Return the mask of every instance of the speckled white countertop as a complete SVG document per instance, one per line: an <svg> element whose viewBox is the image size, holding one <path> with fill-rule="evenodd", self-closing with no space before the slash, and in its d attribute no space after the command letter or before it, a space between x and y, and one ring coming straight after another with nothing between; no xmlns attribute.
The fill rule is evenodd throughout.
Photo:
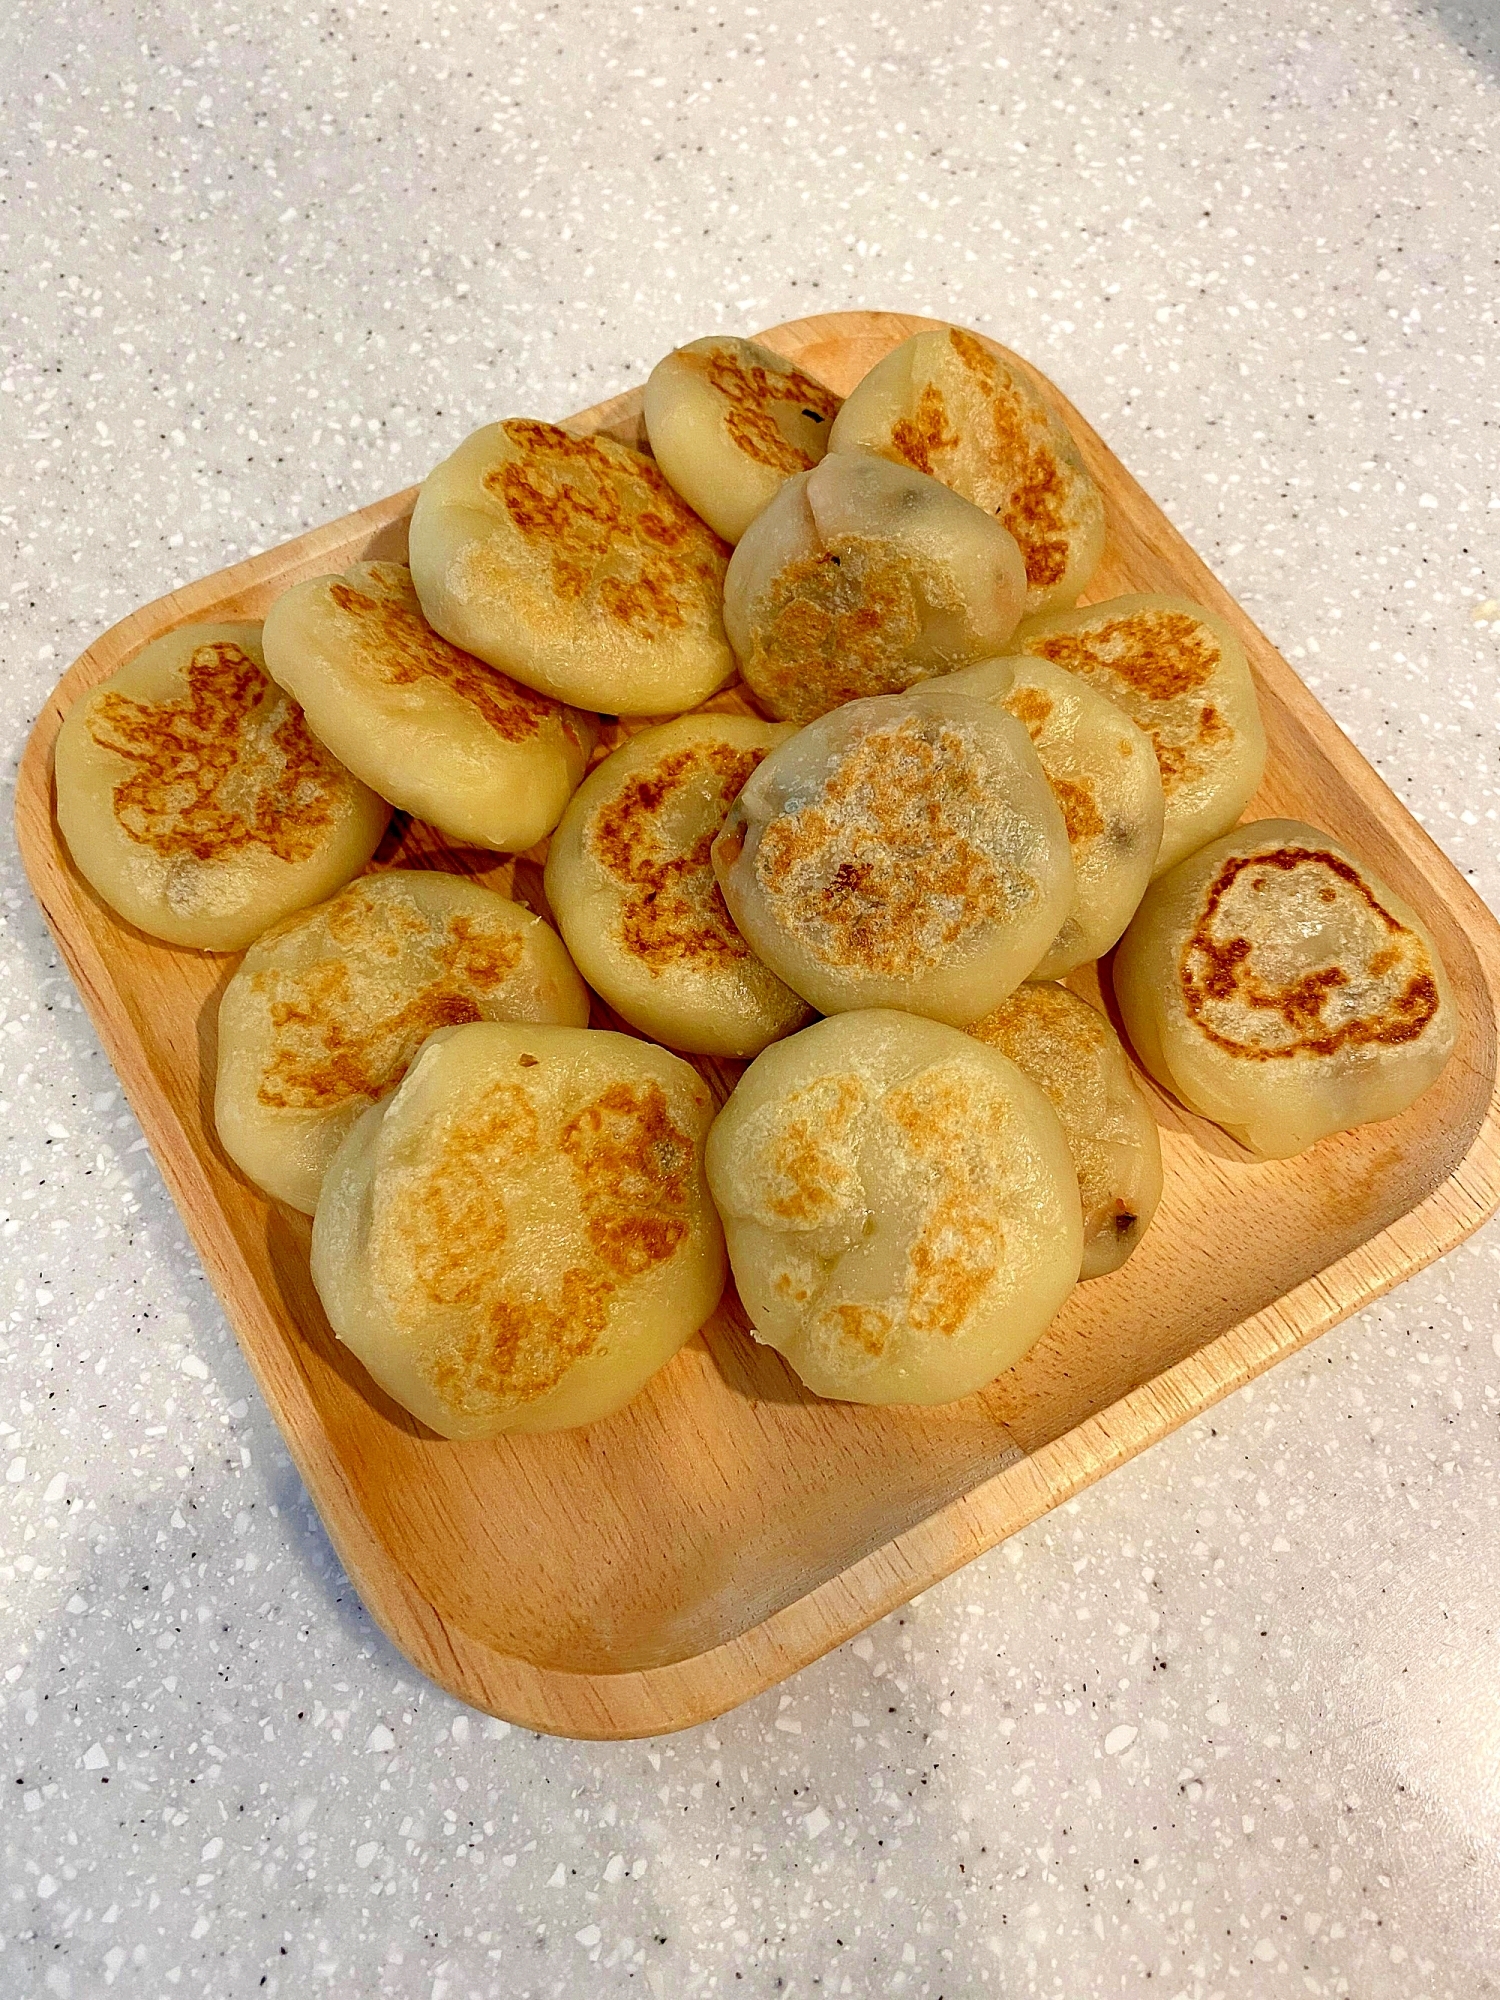
<svg viewBox="0 0 1500 2000"><path fill-rule="evenodd" d="M372 1626L334 1560L5 845L0 1212L0 1994L253 1996L836 1995L1476 1996L1500 1990L1500 1317L1494 1230L870 1634L717 1725L651 1744L574 1746L488 1722L422 1682ZM563 414L633 381L678 340L847 304L910 307L988 328L1055 375L1491 902L1500 900L1496 764L1500 624L1472 614L1500 594L1500 23L1491 1L1196 0L582 4L125 5L115 0L23 0L0 27L0 529L6 774L50 683L93 634L142 600L417 478L470 427L504 413Z"/></svg>

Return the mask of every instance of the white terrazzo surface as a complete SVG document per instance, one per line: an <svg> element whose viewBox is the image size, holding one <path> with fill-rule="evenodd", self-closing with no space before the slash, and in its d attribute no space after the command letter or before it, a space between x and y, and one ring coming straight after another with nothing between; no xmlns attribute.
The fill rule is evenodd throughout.
<svg viewBox="0 0 1500 2000"><path fill-rule="evenodd" d="M1494 1231L869 1635L716 1726L647 1745L575 1746L491 1724L418 1680L362 1613L307 1503L6 846L0 1201L0 1995L57 1995L782 1995L1478 1996L1500 1990L1500 1521L1496 1483L1500 1340ZM122 5L115 0L20 0L0 24L0 528L6 773L51 681L93 634L140 601L415 478L472 425L504 413L562 414L633 381L674 341L839 305L904 305L990 328L1056 375L1492 903L1500 890L1495 763L1500 624L1473 614L1500 594L1500 19L1491 0L1359 5L1300 0L574 4Z"/></svg>

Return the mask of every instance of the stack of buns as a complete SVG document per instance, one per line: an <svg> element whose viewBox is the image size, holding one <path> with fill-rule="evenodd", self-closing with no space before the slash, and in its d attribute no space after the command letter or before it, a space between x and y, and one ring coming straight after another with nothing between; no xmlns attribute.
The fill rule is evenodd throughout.
<svg viewBox="0 0 1500 2000"><path fill-rule="evenodd" d="M426 480L411 523L409 564L376 561L294 585L256 626L180 627L75 704L56 747L57 817L80 874L121 917L173 946L245 954L220 1003L215 1121L229 1159L268 1196L312 1215L311 1271L333 1327L385 1391L438 1433L464 1439L593 1423L632 1398L714 1312L729 1267L754 1330L820 1395L863 1403L939 1403L977 1391L1028 1352L1079 1279L1107 1279L1142 1242L1164 1186L1155 1114L1110 1017L1060 980L1110 993L1138 1063L1161 1089L1266 1157L1406 1108L1439 1074L1455 1040L1452 991L1423 923L1341 841L1290 820L1236 825L1262 777L1266 743L1245 650L1218 616L1185 598L1133 596L1080 605L1106 551L1107 511L1077 445L1028 374L974 333L938 327L896 345L843 401L778 352L728 335L696 340L659 363L644 392L649 451L525 418L476 430ZM419 817L455 847L544 859L548 918L460 874L380 866L391 810ZM732 1086L718 1114L706 1075Z"/></svg>

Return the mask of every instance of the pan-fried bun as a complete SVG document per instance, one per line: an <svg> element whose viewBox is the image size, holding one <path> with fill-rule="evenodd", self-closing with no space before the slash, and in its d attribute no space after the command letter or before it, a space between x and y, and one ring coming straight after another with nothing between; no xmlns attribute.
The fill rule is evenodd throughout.
<svg viewBox="0 0 1500 2000"><path fill-rule="evenodd" d="M359 878L328 902L285 920L251 946L220 1004L215 1118L224 1148L252 1181L290 1206L313 1213L328 1164L352 1124L368 1107L397 1086L421 1043L437 1028L483 1019L587 1025L588 994L555 933L536 915L466 878L429 871L395 871Z"/></svg>
<svg viewBox="0 0 1500 2000"><path fill-rule="evenodd" d="M1103 1015L1063 987L1047 982L1028 982L966 1032L1009 1057L1043 1090L1060 1118L1079 1184L1085 1234L1080 1278L1093 1279L1119 1268L1137 1247L1159 1203L1163 1181L1160 1142L1152 1111L1135 1081L1119 1038Z"/></svg>
<svg viewBox="0 0 1500 2000"><path fill-rule="evenodd" d="M751 340L717 334L694 341L666 356L651 372L644 391L644 419L653 454L673 487L723 539L733 545L788 477L808 469L823 458L840 398L781 356Z"/></svg>
<svg viewBox="0 0 1500 2000"><path fill-rule="evenodd" d="M277 599L266 619L263 640L268 671L301 705L316 736L382 796L464 844L508 852L525 850L549 834L584 772L595 736L594 720L538 694L454 646L427 624L404 564L358 563L341 576L318 577L295 586Z"/></svg>
<svg viewBox="0 0 1500 2000"><path fill-rule="evenodd" d="M730 917L712 870L709 851L733 799L766 753L794 733L791 728L740 715L688 715L631 737L599 765L579 789L550 844L546 873L547 898L571 953L592 986L631 1025L670 1047L700 1054L747 1058L807 1021L811 1010L752 953Z"/></svg>
<svg viewBox="0 0 1500 2000"><path fill-rule="evenodd" d="M761 706L777 717L804 723L849 700L891 693L1005 650L1026 601L1024 569L1014 539L992 518L925 474L880 458L844 452L787 481L746 532L728 566L723 617L745 680Z"/></svg>
<svg viewBox="0 0 1500 2000"><path fill-rule="evenodd" d="M1025 374L1001 359L973 334L953 326L915 335L897 346L865 376L849 396L833 426L830 453L864 450L906 463L942 481L998 520L1016 540L1026 563L1028 612L1071 605L1086 586L1104 551L1104 502L1062 421L1054 415Z"/></svg>
<svg viewBox="0 0 1500 2000"><path fill-rule="evenodd" d="M1157 876L1234 824L1261 780L1267 743L1244 647L1223 621L1190 599L1137 594L1022 623L1010 650L1039 656L1075 674L1125 710L1155 745L1165 801L1163 836L1155 867Z"/></svg>
<svg viewBox="0 0 1500 2000"><path fill-rule="evenodd" d="M703 1175L703 1145L714 1107L706 1085L688 1064L649 1043L602 1031L482 1022L439 1030L425 1042L399 1090L360 1118L330 1165L312 1231L312 1274L333 1327L384 1390L431 1428L456 1440L582 1426L615 1412L686 1342L715 1308L724 1279L724 1239Z"/></svg>
<svg viewBox="0 0 1500 2000"><path fill-rule="evenodd" d="M780 1349L806 1384L820 1395L867 1403L940 1403L971 1393L1018 1360L1039 1336L1078 1278L1082 1239L1078 1188L1062 1127L1042 1091L1002 1054L949 1027L893 1011L870 1011L820 1022L767 1050L748 1070L714 1125L708 1148L709 1183L724 1221L736 1283L759 1340Z"/></svg>
<svg viewBox="0 0 1500 2000"><path fill-rule="evenodd" d="M653 460L603 435L583 437L530 419L513 419L478 430L430 474L419 495L409 534L411 571L424 613L435 629L455 644L555 700L614 714L664 714L695 706L731 677L735 667L722 624L721 603L728 548L675 492Z"/></svg>
<svg viewBox="0 0 1500 2000"><path fill-rule="evenodd" d="M389 805L352 775L310 731L300 709L266 674L258 623L180 626L77 699L64 721L54 750L58 822L76 866L107 904L139 929L171 943L223 952L238 950L287 913L325 898L360 870L378 845L390 815Z"/></svg>
<svg viewBox="0 0 1500 2000"><path fill-rule="evenodd" d="M906 693L850 703L809 725L765 758L733 804L713 849L713 864L732 916L756 954L819 1013L892 1005L961 1026L985 1013L1027 976L1051 945L1072 903L1073 875L1065 825L1024 727L1004 713L939 682Z"/></svg>
<svg viewBox="0 0 1500 2000"><path fill-rule="evenodd" d="M1452 1050L1457 1027L1454 999L1435 945L1419 918L1342 843L1305 823L1272 818L1241 827L1194 854L1153 885L1116 952L1113 977L1122 1017L1136 1052L1156 1081L1266 1158L1291 1156L1327 1135L1399 1114L1438 1078Z"/></svg>
<svg viewBox="0 0 1500 2000"><path fill-rule="evenodd" d="M1081 680L1041 658L988 661L949 677L946 685L1001 707L1026 727L1066 824L1075 875L1075 902L1048 952L1030 977L1050 981L1105 953L1123 932L1151 878L1163 828L1163 794L1153 745L1120 708Z"/></svg>

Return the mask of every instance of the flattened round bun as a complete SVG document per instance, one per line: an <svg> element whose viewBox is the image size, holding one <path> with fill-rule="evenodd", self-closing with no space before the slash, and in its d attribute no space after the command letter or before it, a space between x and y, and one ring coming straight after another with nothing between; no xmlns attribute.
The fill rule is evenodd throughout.
<svg viewBox="0 0 1500 2000"><path fill-rule="evenodd" d="M538 694L454 646L427 623L404 564L359 563L343 574L297 584L275 602L265 622L263 641L268 672L300 703L315 734L356 774L391 802L466 844L507 852L527 850L550 832L584 773L596 731L592 719Z"/></svg>
<svg viewBox="0 0 1500 2000"><path fill-rule="evenodd" d="M1026 727L1065 821L1074 867L1076 899L1052 946L1030 977L1050 981L1105 953L1123 933L1151 878L1163 828L1163 794L1153 745L1122 710L1079 678L1038 657L986 662L949 677L946 685L1001 707Z"/></svg>
<svg viewBox="0 0 1500 2000"><path fill-rule="evenodd" d="M1030 974L1056 937L1073 899L1073 872L1064 822L1023 725L976 698L936 683L900 694L851 703L815 721L767 756L742 789L712 850L713 864L732 917L759 958L821 1013L891 1005L961 1026L985 1013Z"/></svg>
<svg viewBox="0 0 1500 2000"><path fill-rule="evenodd" d="M731 919L711 867L710 849L734 798L766 753L793 734L792 728L737 715L700 714L682 717L631 737L594 770L575 796L550 846L546 872L547 899L576 962L597 992L633 1027L674 1048L701 1054L746 1058L808 1021L807 1005L755 957Z"/></svg>
<svg viewBox="0 0 1500 2000"><path fill-rule="evenodd" d="M663 715L695 706L730 678L735 667L723 629L721 603L728 548L675 492L653 460L604 436L579 437L551 424L515 418L477 431L430 474L419 495L409 534L410 566L423 611L434 628L453 643L555 700L613 714Z"/></svg>
<svg viewBox="0 0 1500 2000"><path fill-rule="evenodd" d="M1119 1268L1139 1245L1159 1202L1163 1181L1159 1135L1149 1104L1135 1083L1124 1049L1105 1016L1063 987L1046 982L1026 984L966 1032L1009 1057L1045 1094L1059 1115L1079 1184L1084 1230L1081 1279L1093 1279Z"/></svg>
<svg viewBox="0 0 1500 2000"><path fill-rule="evenodd" d="M464 1440L585 1425L619 1410L696 1331L719 1300L725 1272L722 1232L703 1174L703 1147L714 1105L702 1078L681 1059L633 1037L583 1029L481 1022L439 1030L425 1042L400 1088L358 1120L330 1165L312 1231L312 1275L334 1329L388 1394L441 1435Z"/></svg>
<svg viewBox="0 0 1500 2000"><path fill-rule="evenodd" d="M1072 438L1026 376L1000 359L975 335L952 326L918 334L901 343L867 374L846 400L833 427L829 453L863 450L906 463L936 478L999 520L1020 546L1027 577L1027 610L1033 613L1073 604L1098 565L1106 539L1103 498L1085 467Z"/></svg>
<svg viewBox="0 0 1500 2000"><path fill-rule="evenodd" d="M725 585L724 621L746 682L761 705L775 716L803 724L849 700L892 693L1006 649L1025 599L1024 570L1014 541L994 520L935 480L884 459L845 452L788 481L748 529L731 559Z"/></svg>
<svg viewBox="0 0 1500 2000"><path fill-rule="evenodd" d="M644 391L644 418L653 454L671 485L725 541L734 544L787 478L822 460L840 398L773 351L747 339L717 334L694 341L666 356L652 371Z"/></svg>
<svg viewBox="0 0 1500 2000"><path fill-rule="evenodd" d="M1155 745L1165 802L1163 836L1154 871L1157 876L1234 825L1261 780L1266 756L1265 734L1246 656L1238 637L1215 615L1189 599L1135 594L1023 623L1011 650L1044 658L1076 675L1125 710Z"/></svg>
<svg viewBox="0 0 1500 2000"><path fill-rule="evenodd" d="M1241 827L1192 855L1151 887L1115 956L1113 978L1121 1013L1136 1052L1156 1081L1264 1157L1287 1157L1332 1133L1398 1114L1436 1080L1452 1051L1457 1026L1454 999L1434 943L1416 914L1339 841L1302 822L1272 818Z"/></svg>
<svg viewBox="0 0 1500 2000"><path fill-rule="evenodd" d="M735 1282L759 1340L782 1351L805 1383L820 1395L867 1403L941 1403L970 1393L1016 1362L1037 1339L1078 1278L1082 1241L1078 1187L1060 1122L1044 1094L1006 1057L950 1027L883 1009L825 1020L768 1049L748 1070L715 1123L708 1146L708 1177L726 1229Z"/></svg>
<svg viewBox="0 0 1500 2000"><path fill-rule="evenodd" d="M76 866L106 903L139 929L172 943L220 952L238 950L288 913L323 899L359 872L376 848L390 816L390 806L351 774L309 730L300 708L266 675L258 623L184 626L147 646L137 657L78 699L63 722L54 751L58 822Z"/></svg>
<svg viewBox="0 0 1500 2000"><path fill-rule="evenodd" d="M419 1046L435 1029L483 1019L586 1026L589 995L555 933L537 916L465 877L424 871L393 871L357 879L328 902L284 920L249 949L220 1004L215 1117L223 1147L253 1182L290 1206L313 1213L329 1161L357 1117L399 1084Z"/></svg>

